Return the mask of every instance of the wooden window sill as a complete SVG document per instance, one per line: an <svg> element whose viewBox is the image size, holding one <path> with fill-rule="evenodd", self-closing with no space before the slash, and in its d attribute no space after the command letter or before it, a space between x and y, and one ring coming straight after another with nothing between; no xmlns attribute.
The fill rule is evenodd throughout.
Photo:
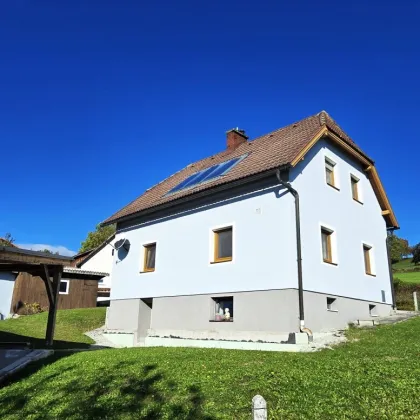
<svg viewBox="0 0 420 420"><path fill-rule="evenodd" d="M340 191L340 189L334 185L331 184L327 182L327 185L338 191Z"/></svg>
<svg viewBox="0 0 420 420"><path fill-rule="evenodd" d="M153 270L148 270L140 271L140 274L151 273L155 272L154 268Z"/></svg>
<svg viewBox="0 0 420 420"><path fill-rule="evenodd" d="M338 264L331 261L325 260L323 260L324 263L335 266L338 266Z"/></svg>
<svg viewBox="0 0 420 420"><path fill-rule="evenodd" d="M376 277L376 274L366 272L365 274L372 277Z"/></svg>
<svg viewBox="0 0 420 420"><path fill-rule="evenodd" d="M338 313L338 310L331 309L327 309L328 312L333 312Z"/></svg>
<svg viewBox="0 0 420 420"><path fill-rule="evenodd" d="M233 321L232 317L230 320L209 320L209 322L233 322Z"/></svg>
<svg viewBox="0 0 420 420"><path fill-rule="evenodd" d="M362 205L365 204L359 200L355 198L353 198L354 201Z"/></svg>
<svg viewBox="0 0 420 420"><path fill-rule="evenodd" d="M211 260L210 264L215 264L227 262L231 262L232 260L232 258L227 258L229 259L224 259L212 261Z"/></svg>

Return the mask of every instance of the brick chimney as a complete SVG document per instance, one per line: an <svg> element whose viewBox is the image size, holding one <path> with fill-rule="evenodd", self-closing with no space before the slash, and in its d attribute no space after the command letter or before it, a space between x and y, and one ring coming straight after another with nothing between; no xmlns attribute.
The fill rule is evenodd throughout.
<svg viewBox="0 0 420 420"><path fill-rule="evenodd" d="M227 149L231 151L235 150L240 144L245 143L247 142L248 136L245 135L245 130L242 130L238 128L234 128L226 132L227 136Z"/></svg>

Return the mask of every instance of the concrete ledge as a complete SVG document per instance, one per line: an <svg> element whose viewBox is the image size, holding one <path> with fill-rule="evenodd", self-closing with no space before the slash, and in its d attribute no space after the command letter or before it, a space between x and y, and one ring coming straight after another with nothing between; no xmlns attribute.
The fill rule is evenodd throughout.
<svg viewBox="0 0 420 420"><path fill-rule="evenodd" d="M102 334L104 338L117 346L122 347L132 347L136 344L136 340L135 333L133 332L127 332L107 331Z"/></svg>
<svg viewBox="0 0 420 420"><path fill-rule="evenodd" d="M146 332L148 337L180 338L184 339L201 340L240 341L247 341L277 343L287 342L290 334L286 332L281 333L272 331L250 331L252 330L237 331L223 330L225 331L208 329L209 330L188 330L166 329L150 329ZM223 324L222 326L230 329L232 323L214 323L217 324ZM211 322L209 329L213 325Z"/></svg>
<svg viewBox="0 0 420 420"><path fill-rule="evenodd" d="M295 345L291 344L269 343L250 342L232 341L204 340L184 339L153 337L146 337L144 343L144 347L187 347L210 348L228 349L247 350L272 351L294 352L305 351L308 347L308 345Z"/></svg>

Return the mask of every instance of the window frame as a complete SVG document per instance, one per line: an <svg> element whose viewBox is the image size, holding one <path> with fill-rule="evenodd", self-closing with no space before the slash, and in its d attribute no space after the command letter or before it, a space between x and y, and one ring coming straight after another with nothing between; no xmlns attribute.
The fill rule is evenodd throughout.
<svg viewBox="0 0 420 420"><path fill-rule="evenodd" d="M67 295L69 294L69 290L70 280L68 279L61 279L60 281L59 288L60 290L60 287L61 283L65 283L67 284L66 289L66 291L65 292L61 292L59 289L59 294L63 295Z"/></svg>
<svg viewBox="0 0 420 420"><path fill-rule="evenodd" d="M332 236L334 233L334 231L324 226L321 226L321 249L322 259L324 263L332 264L334 265L338 265L334 262L333 247L332 240ZM324 244L323 235L326 234L327 256L330 258L325 258L324 255Z"/></svg>
<svg viewBox="0 0 420 420"><path fill-rule="evenodd" d="M144 244L143 247L143 254L144 252L143 259L143 267L141 272L144 273L151 273L155 271L156 269L157 242L149 242L151 243ZM154 267L152 268L148 268L147 265L147 259L148 249L152 248L153 246L155 249L155 258Z"/></svg>
<svg viewBox="0 0 420 420"><path fill-rule="evenodd" d="M215 229L212 230L213 234L213 259L212 263L216 263L231 262L233 259L234 250L233 243L233 225L230 225ZM232 255L229 257L218 257L219 247L219 242L218 238L220 232L228 231L230 230L231 232L231 237L232 245L231 243L232 251Z"/></svg>
<svg viewBox="0 0 420 420"><path fill-rule="evenodd" d="M377 311L377 305L375 304L369 304L369 315L372 317L378 317L379 315Z"/></svg>
<svg viewBox="0 0 420 420"><path fill-rule="evenodd" d="M337 164L330 158L326 156L324 158L324 171L326 184L331 187L337 190L339 190L336 174L336 168ZM327 175L327 171L330 171L331 175L331 179L333 181L329 183Z"/></svg>
<svg viewBox="0 0 420 420"><path fill-rule="evenodd" d="M371 276L375 277L376 276L374 270L373 260L372 256L373 248L372 246L365 243L362 243L363 257L365 274Z"/></svg>
<svg viewBox="0 0 420 420"><path fill-rule="evenodd" d="M337 298L329 297L327 297L326 300L327 307L327 311L334 312L338 312L338 309L336 308L337 302Z"/></svg>
<svg viewBox="0 0 420 420"><path fill-rule="evenodd" d="M209 322L233 322L234 320L234 296L212 296L211 299L211 309L210 318ZM217 302L221 300L231 300L232 304L232 309L231 318L228 320L224 319L217 319L216 306L219 302Z"/></svg>
<svg viewBox="0 0 420 420"><path fill-rule="evenodd" d="M352 174L350 174L350 179L351 191L353 200L361 204L363 204L362 200L361 199L360 189L359 187L360 179L356 176Z"/></svg>

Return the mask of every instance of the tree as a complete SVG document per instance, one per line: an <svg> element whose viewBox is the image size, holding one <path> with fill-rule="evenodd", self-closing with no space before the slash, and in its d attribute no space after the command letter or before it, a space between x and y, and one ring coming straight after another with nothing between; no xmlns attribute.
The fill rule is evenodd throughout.
<svg viewBox="0 0 420 420"><path fill-rule="evenodd" d="M413 247L412 248L412 252L413 256L412 263L414 263L416 265L420 263L420 243L419 243Z"/></svg>
<svg viewBox="0 0 420 420"><path fill-rule="evenodd" d="M89 232L86 239L82 242L80 247L79 252L83 252L92 249L96 248L109 238L109 237L115 233L116 227L115 225L111 225L103 227L97 224L95 231Z"/></svg>
<svg viewBox="0 0 420 420"><path fill-rule="evenodd" d="M398 237L398 236L394 234L388 236L388 243L390 251L390 255L392 264L393 264L401 260L403 256L410 254L410 248L407 240Z"/></svg>
<svg viewBox="0 0 420 420"><path fill-rule="evenodd" d="M10 233L6 233L4 237L5 238L1 238L0 236L0 245L7 246L14 246L13 244L15 240Z"/></svg>
<svg viewBox="0 0 420 420"><path fill-rule="evenodd" d="M42 252L48 254L52 254L59 255L59 253L57 250L54 254L51 250L47 249L42 249L44 250L39 250L39 252Z"/></svg>

